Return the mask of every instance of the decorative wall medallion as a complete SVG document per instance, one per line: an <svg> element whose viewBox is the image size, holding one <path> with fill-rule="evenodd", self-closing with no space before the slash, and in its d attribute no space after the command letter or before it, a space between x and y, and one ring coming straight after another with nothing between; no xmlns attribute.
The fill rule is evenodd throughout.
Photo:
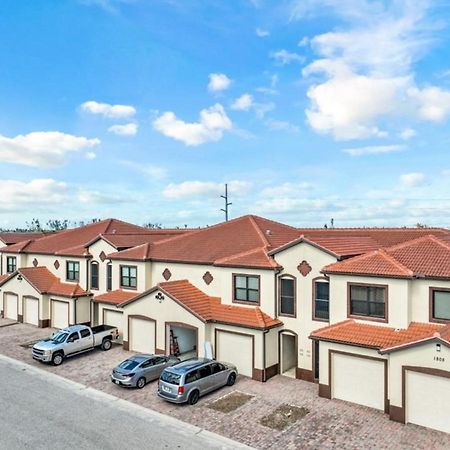
<svg viewBox="0 0 450 450"><path fill-rule="evenodd" d="M212 274L208 271L203 275L203 278L204 282L208 285L210 285L214 278L213 278Z"/></svg>
<svg viewBox="0 0 450 450"><path fill-rule="evenodd" d="M155 299L159 301L160 304L164 299L165 298L163 294L160 292L158 292L155 297Z"/></svg>
<svg viewBox="0 0 450 450"><path fill-rule="evenodd" d="M305 277L310 273L312 269L308 262L304 260L297 266L297 268L301 275Z"/></svg>
<svg viewBox="0 0 450 450"><path fill-rule="evenodd" d="M106 258L106 255L103 250L99 255L100 260L103 262L104 262Z"/></svg>
<svg viewBox="0 0 450 450"><path fill-rule="evenodd" d="M38 261L35 257L32 263L34 267L37 267L38 265Z"/></svg>
<svg viewBox="0 0 450 450"><path fill-rule="evenodd" d="M58 260L55 260L54 265L54 267L58 270L60 266L60 264Z"/></svg>
<svg viewBox="0 0 450 450"><path fill-rule="evenodd" d="M163 272L162 274L165 280L168 281L171 277L172 275L169 269L167 267Z"/></svg>

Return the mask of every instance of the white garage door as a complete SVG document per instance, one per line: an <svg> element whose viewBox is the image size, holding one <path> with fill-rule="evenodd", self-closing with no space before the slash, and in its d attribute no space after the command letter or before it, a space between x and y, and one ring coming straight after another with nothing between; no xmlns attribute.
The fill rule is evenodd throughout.
<svg viewBox="0 0 450 450"><path fill-rule="evenodd" d="M424 426L445 432L450 433L450 379L442 377L410 371L406 371L406 422Z"/></svg>
<svg viewBox="0 0 450 450"><path fill-rule="evenodd" d="M252 377L253 367L253 339L249 334L248 336L224 331L217 331L216 348L216 359L220 361L232 363L236 366L240 374Z"/></svg>
<svg viewBox="0 0 450 450"><path fill-rule="evenodd" d="M24 322L29 324L38 325L39 323L39 300L34 298L24 298L23 306L24 308Z"/></svg>
<svg viewBox="0 0 450 450"><path fill-rule="evenodd" d="M385 388L384 369L384 363L380 361L347 355L334 353L332 356L332 378L331 382L332 394L332 398L340 399L374 408L380 410L384 410L384 392Z"/></svg>
<svg viewBox="0 0 450 450"><path fill-rule="evenodd" d="M113 326L118 328L119 332L119 336L122 337L123 324L122 319L123 321L123 313L120 311L116 311L107 309L103 309L103 323L107 325Z"/></svg>
<svg viewBox="0 0 450 450"><path fill-rule="evenodd" d="M129 350L137 352L142 353L155 354L155 322L138 318L130 318L129 333Z"/></svg>
<svg viewBox="0 0 450 450"><path fill-rule="evenodd" d="M51 309L51 326L55 328L64 328L69 326L69 303L60 301L52 300Z"/></svg>
<svg viewBox="0 0 450 450"><path fill-rule="evenodd" d="M4 295L4 317L9 319L16 320L17 322L18 316L18 296L14 294L6 293Z"/></svg>

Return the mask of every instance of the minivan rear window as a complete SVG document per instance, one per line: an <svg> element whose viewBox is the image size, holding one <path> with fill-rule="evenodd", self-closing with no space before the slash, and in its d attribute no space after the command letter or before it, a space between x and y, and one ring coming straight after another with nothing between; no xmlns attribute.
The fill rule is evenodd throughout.
<svg viewBox="0 0 450 450"><path fill-rule="evenodd" d="M160 379L165 382L171 384L175 385L179 385L180 381L181 375L170 372L165 370L165 371L162 372Z"/></svg>

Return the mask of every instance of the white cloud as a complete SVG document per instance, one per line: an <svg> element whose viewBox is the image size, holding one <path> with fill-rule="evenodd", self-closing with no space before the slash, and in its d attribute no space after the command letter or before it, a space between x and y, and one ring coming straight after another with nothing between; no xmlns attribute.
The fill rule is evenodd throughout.
<svg viewBox="0 0 450 450"><path fill-rule="evenodd" d="M128 136L132 136L137 134L138 129L138 125L135 123L130 123L121 125L120 124L114 125L108 128L108 131L118 135Z"/></svg>
<svg viewBox="0 0 450 450"><path fill-rule="evenodd" d="M260 28L256 28L255 33L258 37L262 38L266 37L270 35L270 32L266 30Z"/></svg>
<svg viewBox="0 0 450 450"><path fill-rule="evenodd" d="M226 75L222 73L210 73L209 76L208 90L212 92L216 92L225 90L229 88L232 82L232 80Z"/></svg>
<svg viewBox="0 0 450 450"><path fill-rule="evenodd" d="M272 102L268 102L264 103L255 103L253 104L253 108L257 117L261 119L264 118L265 114L271 111L275 108L275 104Z"/></svg>
<svg viewBox="0 0 450 450"><path fill-rule="evenodd" d="M305 36L298 42L298 46L301 47L305 47L309 45L310 41L309 37Z"/></svg>
<svg viewBox="0 0 450 450"><path fill-rule="evenodd" d="M406 128L399 133L399 137L404 140L407 140L413 137L417 134L415 130L411 128Z"/></svg>
<svg viewBox="0 0 450 450"><path fill-rule="evenodd" d="M165 178L167 175L167 170L161 167L150 164L145 163L126 160L119 161L122 165L131 169L144 175L152 180L155 179L157 180Z"/></svg>
<svg viewBox="0 0 450 450"><path fill-rule="evenodd" d="M379 146L369 146L356 148L352 148L344 149L343 152L348 154L352 156L359 156L375 154L385 154L397 152L401 151L405 149L405 145L381 145Z"/></svg>
<svg viewBox="0 0 450 450"><path fill-rule="evenodd" d="M296 61L296 62L303 63L304 61L304 57L296 53L292 52L290 52L284 49L280 49L280 50L272 52L269 54L270 58L274 59L276 62L282 65L286 65Z"/></svg>
<svg viewBox="0 0 450 450"><path fill-rule="evenodd" d="M287 182L278 186L274 186L266 188L261 191L261 196L266 197L282 197L291 195L296 194L303 194L307 191L309 191L314 188L312 184L308 182L303 182L297 183Z"/></svg>
<svg viewBox="0 0 450 450"><path fill-rule="evenodd" d="M122 203L128 201L128 200L116 194L112 194L101 192L94 190L83 189L78 192L77 198L79 202L85 204L111 204L113 205L117 203Z"/></svg>
<svg viewBox="0 0 450 450"><path fill-rule="evenodd" d="M18 135L14 138L10 138L0 135L0 162L4 162L37 167L56 167L61 165L65 162L66 156L69 153L92 147L100 144L100 139L89 139L85 137L71 135L56 131L51 131L47 132L34 132L24 135Z"/></svg>
<svg viewBox="0 0 450 450"><path fill-rule="evenodd" d="M450 92L434 86L430 86L421 90L417 88L411 88L408 92L412 99L417 102L419 116L424 119L435 122L440 122L447 118L450 113Z"/></svg>
<svg viewBox="0 0 450 450"><path fill-rule="evenodd" d="M251 94L246 93L237 98L233 103L232 102L231 109L235 110L248 111L253 105L253 98Z"/></svg>
<svg viewBox="0 0 450 450"><path fill-rule="evenodd" d="M95 152L86 152L85 154L85 158L89 160L92 160L96 158L97 156Z"/></svg>
<svg viewBox="0 0 450 450"><path fill-rule="evenodd" d="M132 116L136 113L136 109L132 106L128 105L121 105L119 104L113 105L106 103L100 103L92 100L82 103L80 109L91 114L101 115L105 117L114 119L123 118L128 118Z"/></svg>
<svg viewBox="0 0 450 450"><path fill-rule="evenodd" d="M425 175L423 173L417 172L414 172L410 173L404 174L400 176L400 183L402 187L407 188L412 188L417 186L423 183L425 179Z"/></svg>
<svg viewBox="0 0 450 450"><path fill-rule="evenodd" d="M300 131L300 129L298 126L286 121L271 119L269 119L264 122L269 129L277 131L287 131L291 132L296 133Z"/></svg>
<svg viewBox="0 0 450 450"><path fill-rule="evenodd" d="M53 179L34 179L28 182L24 182L15 180L1 180L2 194L0 197L0 209L7 210L19 210L25 206L30 206L34 210L37 206L42 205L59 204L64 202L66 198L67 185L63 182L59 182Z"/></svg>
<svg viewBox="0 0 450 450"><path fill-rule="evenodd" d="M153 121L153 125L154 129L167 136L180 141L189 146L196 146L211 141L219 141L223 136L223 132L232 128L232 123L221 104L217 104L207 109L203 109L200 113L199 121L192 123L186 122L177 118L173 112L166 112Z"/></svg>
<svg viewBox="0 0 450 450"><path fill-rule="evenodd" d="M223 194L224 190L224 183L196 181L188 181L177 184L169 184L163 191L163 195L167 198L174 199L201 197L214 197ZM228 190L229 194L240 195L245 194L251 186L250 182L235 180L228 183Z"/></svg>

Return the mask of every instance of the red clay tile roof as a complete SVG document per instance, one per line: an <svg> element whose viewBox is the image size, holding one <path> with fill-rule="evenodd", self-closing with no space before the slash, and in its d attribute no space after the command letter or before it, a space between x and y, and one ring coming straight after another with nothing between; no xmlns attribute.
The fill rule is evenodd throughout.
<svg viewBox="0 0 450 450"><path fill-rule="evenodd" d="M10 274L6 274L4 275L0 275L0 284L12 275Z"/></svg>
<svg viewBox="0 0 450 450"><path fill-rule="evenodd" d="M95 296L93 300L100 303L108 303L118 305L125 302L130 300L138 295L136 292L130 292L119 289L117 290L111 291L104 294L99 295Z"/></svg>
<svg viewBox="0 0 450 450"><path fill-rule="evenodd" d="M415 277L446 278L450 278L450 242L437 238L432 235L427 235L413 240L384 249L378 250L346 260L326 266L323 271L332 274L351 274L375 276L382 276L408 278Z"/></svg>
<svg viewBox="0 0 450 450"><path fill-rule="evenodd" d="M77 297L91 295L81 288L78 284L64 283L60 281L60 279L53 274L45 267L32 267L30 268L21 268L17 270L17 273L22 275L35 289L42 294L49 294L58 295L66 297Z"/></svg>
<svg viewBox="0 0 450 450"><path fill-rule="evenodd" d="M389 327L365 324L356 322L353 320L347 320L342 322L316 330L310 334L310 338L315 339L377 349L379 350L386 349L396 346L403 346L429 338L433 337L435 333L448 327L440 324L420 323L412 322L407 329L401 329L397 330Z"/></svg>
<svg viewBox="0 0 450 450"><path fill-rule="evenodd" d="M143 297L149 293L158 289L182 305L202 321L207 322L214 322L258 329L268 329L282 325L282 322L269 316L261 311L259 307L247 307L222 304L220 298L209 296L186 280L179 280L159 283L155 288L141 294L135 295L135 297L119 306L124 306L128 303Z"/></svg>
<svg viewBox="0 0 450 450"><path fill-rule="evenodd" d="M4 242L6 245L10 245L18 243L24 241L29 240L33 240L47 235L43 232L0 232L0 241Z"/></svg>

